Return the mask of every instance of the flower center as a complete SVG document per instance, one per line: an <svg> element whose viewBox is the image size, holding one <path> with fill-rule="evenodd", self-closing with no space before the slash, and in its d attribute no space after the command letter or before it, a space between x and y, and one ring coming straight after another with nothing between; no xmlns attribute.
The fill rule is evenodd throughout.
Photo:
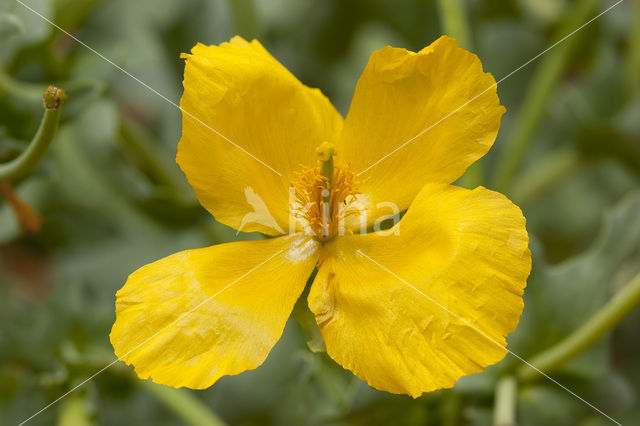
<svg viewBox="0 0 640 426"><path fill-rule="evenodd" d="M358 209L350 208L350 204L355 203L358 192L358 182L355 174L351 170L348 164L334 167L335 146L328 142L323 142L317 149L318 163L316 167L310 168L303 166L301 171L296 173L298 180L290 184L295 192L295 202L293 208L293 216L307 233L315 235L318 239L325 241L330 239L337 234L345 232L344 221L346 217L360 213Z"/></svg>

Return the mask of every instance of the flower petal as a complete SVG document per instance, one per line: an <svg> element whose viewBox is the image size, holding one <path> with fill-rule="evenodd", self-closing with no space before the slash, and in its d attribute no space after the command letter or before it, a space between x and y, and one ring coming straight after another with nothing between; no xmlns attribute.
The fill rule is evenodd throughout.
<svg viewBox="0 0 640 426"><path fill-rule="evenodd" d="M349 163L354 171L362 174L361 192L367 197L371 208L380 202L396 203L401 211L406 209L426 182L451 183L461 176L469 165L485 154L494 143L505 108L499 104L493 75L483 72L482 65L477 56L459 47L454 39L443 36L429 46L417 53L397 48L385 47L373 53L359 81L337 146L338 160ZM380 216L374 211L370 218Z"/></svg>
<svg viewBox="0 0 640 426"><path fill-rule="evenodd" d="M109 336L117 357L129 364L133 364L139 377L170 386L199 389L209 387L223 375L233 375L259 366L282 334L285 324L317 261L317 243L305 237L294 235L268 240L228 243L200 249L182 251L140 268L130 276L125 285L116 294L116 321Z"/></svg>
<svg viewBox="0 0 640 426"><path fill-rule="evenodd" d="M480 187L472 191L450 185L429 184L421 191L402 220L391 231L399 231L398 235L367 234L338 237L327 245L308 299L325 341L328 355L375 388L395 393L405 393L416 397L425 392L451 387L462 376L478 372L502 359L506 353L505 336L516 328L523 306L522 296L531 264L525 221L519 209L502 195Z"/></svg>
<svg viewBox="0 0 640 426"><path fill-rule="evenodd" d="M183 132L178 148L177 161L193 187L202 205L213 214L218 221L243 231L257 231L273 235L284 233L288 226L288 188L301 164L313 167L316 163L315 148L325 140L334 140L342 125L342 118L329 101L318 89L311 89L301 83L263 48L259 41L248 42L238 36L229 42L216 46L195 45L191 55L183 55L186 59L183 96L180 105L183 111Z"/></svg>

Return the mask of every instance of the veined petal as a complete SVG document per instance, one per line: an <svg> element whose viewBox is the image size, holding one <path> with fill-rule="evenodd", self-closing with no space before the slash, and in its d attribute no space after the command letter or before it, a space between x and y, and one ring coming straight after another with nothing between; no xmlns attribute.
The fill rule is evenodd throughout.
<svg viewBox="0 0 640 426"><path fill-rule="evenodd" d="M505 108L500 105L493 76L483 72L482 65L477 56L459 47L454 39L444 36L417 53L398 48L386 47L373 52L359 81L337 147L338 161L349 163L354 171L361 174L363 200L367 200L372 211L371 220L389 211L376 211L375 206L382 202L395 202L401 211L406 209L426 182L451 183L461 176L467 167L487 152L495 140Z"/></svg>
<svg viewBox="0 0 640 426"><path fill-rule="evenodd" d="M134 366L138 377L174 387L205 388L210 386L223 375L233 375L259 366L282 334L285 324L317 261L317 243L300 234L267 240L229 243L177 253L145 266L134 272L116 295L116 321L111 332L110 339L118 358Z"/></svg>
<svg viewBox="0 0 640 426"><path fill-rule="evenodd" d="M183 95L180 104L183 111L183 132L178 148L177 161L193 187L200 202L218 221L243 231L257 231L272 235L284 233L288 228L289 184L297 178L294 174L301 164L312 166L316 164L315 148L325 140L334 140L342 125L342 118L329 101L318 89L311 89L301 83L263 48L259 41L248 42L238 36L229 42L216 46L195 45L190 55L183 55L186 59Z"/></svg>
<svg viewBox="0 0 640 426"><path fill-rule="evenodd" d="M339 237L328 243L308 299L310 309L315 313L329 356L377 389L416 397L425 392L451 387L462 376L478 372L502 359L506 353L505 336L516 328L523 306L522 296L531 265L525 221L520 210L502 195L480 187L472 191L451 185L429 184L424 187L400 222L391 231L391 235L370 234Z"/></svg>

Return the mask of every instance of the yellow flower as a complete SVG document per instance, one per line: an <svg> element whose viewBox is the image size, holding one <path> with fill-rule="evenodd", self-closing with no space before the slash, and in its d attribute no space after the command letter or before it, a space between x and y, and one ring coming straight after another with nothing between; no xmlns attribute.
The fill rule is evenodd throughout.
<svg viewBox="0 0 640 426"><path fill-rule="evenodd" d="M494 80L475 55L458 47L454 39L443 37L417 53L388 46L373 53L357 85L349 113L344 120L320 90L305 87L256 41L248 42L238 36L218 46L196 45L186 59L183 98L183 133L176 158L204 207L219 221L234 228L283 236L257 241L236 242L180 252L143 267L132 274L117 295L115 323L110 337L117 356L133 366L140 377L175 387L208 388L221 377L259 367L281 335L286 322L313 269L319 267L307 298L331 358L377 389L418 396L424 392L450 387L462 376L478 372L502 359L506 353L505 336L516 328L523 306L522 296L531 264L525 221L520 210L504 196L481 187L471 190L451 185L475 161L488 151L495 139L505 108L499 104ZM408 213L387 232L359 233L360 224L370 228L391 212L390 205Z"/></svg>

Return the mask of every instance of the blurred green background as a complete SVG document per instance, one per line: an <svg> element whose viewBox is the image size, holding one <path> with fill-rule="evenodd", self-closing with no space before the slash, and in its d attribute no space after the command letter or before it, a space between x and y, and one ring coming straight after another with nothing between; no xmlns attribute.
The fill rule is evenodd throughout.
<svg viewBox="0 0 640 426"><path fill-rule="evenodd" d="M114 318L114 295L135 268L177 251L259 235L240 235L213 220L199 204L174 160L180 129L180 112L172 105L14 0L0 0L0 162L7 162L24 150L43 116L42 94L50 82L68 91L58 132L43 160L29 174L13 181L14 192L44 220L38 233L22 229L6 200L0 200L0 424L18 424L116 359L107 337ZM528 221L534 265L525 295L525 310L518 330L509 337L510 349L527 360L562 341L595 315L640 272L640 2L627 0L499 84L498 93L507 110L494 149L459 182L470 187L480 184L504 192L522 208ZM345 115L357 80L372 50L388 45L419 50L445 32L479 55L486 71L501 79L615 2L586 0L435 1L185 0L21 0L177 104L181 93L183 62L178 56L198 42L215 45L237 34L259 41L306 85L320 88ZM543 376L523 373L521 361L511 356L482 373L461 379L455 388L426 394L417 399L375 391L320 353L307 349L308 334L294 319L262 368L224 379L206 391L175 390L141 381L120 361L30 421L34 425L188 424L271 425L482 425L494 423L494 406L514 408L520 425L597 425L614 423ZM550 376L623 424L640 424L640 310L632 311L588 348L549 368ZM520 377L516 395L504 386L515 375Z"/></svg>

